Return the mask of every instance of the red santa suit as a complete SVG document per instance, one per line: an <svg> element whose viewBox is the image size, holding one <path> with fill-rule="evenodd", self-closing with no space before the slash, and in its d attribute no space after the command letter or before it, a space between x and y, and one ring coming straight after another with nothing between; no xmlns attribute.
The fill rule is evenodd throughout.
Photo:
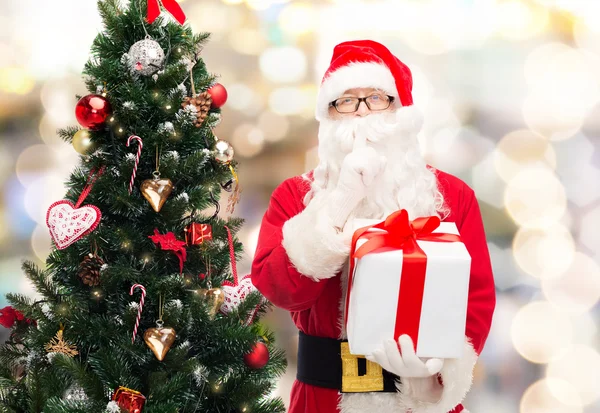
<svg viewBox="0 0 600 413"><path fill-rule="evenodd" d="M341 323L347 280L338 266L328 259L346 248L335 238L320 230L315 223L311 228L308 214L318 213L319 205L304 204L305 195L311 188L312 174L287 179L273 192L268 209L263 218L251 273L253 283L260 292L275 305L290 312L296 326L302 333L312 336L336 339L343 338ZM441 398L435 402L422 400L409 389L410 379L402 382L396 393L371 393L341 394L338 390L316 386L297 381L293 385L289 413L364 413L368 412L387 413L457 413L465 411L461 403L471 386L473 368L488 336L495 304L495 290L489 255L479 207L473 190L457 177L434 169L439 190L450 213L442 220L456 223L464 243L472 258L466 326L465 350L461 359L447 359L438 377L443 386ZM344 93L340 91L330 87L330 94ZM323 107L317 109L324 116ZM401 90L398 97L403 100Z"/></svg>

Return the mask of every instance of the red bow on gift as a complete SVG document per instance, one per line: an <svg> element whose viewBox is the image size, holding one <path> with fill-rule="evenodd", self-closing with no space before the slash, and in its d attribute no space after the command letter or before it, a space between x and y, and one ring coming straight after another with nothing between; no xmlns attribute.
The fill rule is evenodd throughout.
<svg viewBox="0 0 600 413"><path fill-rule="evenodd" d="M161 250L169 250L174 252L179 259L180 263L180 274L183 270L183 264L186 259L187 252L185 248L186 242L177 240L173 232L169 232L166 234L160 234L156 228L154 231L155 235L148 237L156 244L160 244Z"/></svg>
<svg viewBox="0 0 600 413"><path fill-rule="evenodd" d="M162 0L162 5L182 26L187 18L179 5L175 0ZM154 22L156 18L160 15L160 7L159 0L148 0L148 8L147 19L149 23Z"/></svg>
<svg viewBox="0 0 600 413"><path fill-rule="evenodd" d="M354 275L355 261L372 252L381 252L402 249L403 257L398 303L404 307L412 309L403 313L402 317L397 317L394 335L396 339L403 334L408 334L412 338L416 349L418 335L427 264L427 256L418 244L416 240L439 242L462 242L459 235L443 233L432 233L441 224L438 216L422 217L409 222L407 210L400 210L392 214L384 221L374 225L364 227L355 231L352 239L348 288L345 317L347 322L348 318L349 300ZM356 245L359 239L368 239L360 248L356 249ZM372 228L386 230L368 232Z"/></svg>

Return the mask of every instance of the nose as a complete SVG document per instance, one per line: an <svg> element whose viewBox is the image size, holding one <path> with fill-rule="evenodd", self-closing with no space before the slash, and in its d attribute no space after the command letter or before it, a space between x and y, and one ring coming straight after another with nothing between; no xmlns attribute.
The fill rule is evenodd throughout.
<svg viewBox="0 0 600 413"><path fill-rule="evenodd" d="M357 110L355 113L355 116L360 116L362 117L367 115L370 113L370 109L367 107L366 102L362 101L361 101Z"/></svg>

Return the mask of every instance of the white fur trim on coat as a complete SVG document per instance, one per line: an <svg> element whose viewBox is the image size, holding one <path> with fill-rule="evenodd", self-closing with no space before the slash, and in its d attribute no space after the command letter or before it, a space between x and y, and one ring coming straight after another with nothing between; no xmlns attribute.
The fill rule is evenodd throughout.
<svg viewBox="0 0 600 413"><path fill-rule="evenodd" d="M334 71L323 80L318 93L316 111L316 119L319 120L326 118L328 114L329 103L340 97L346 90L357 88L377 88L394 97L399 101L399 96L396 85L395 80L387 66L383 64L368 62L356 62L340 68Z"/></svg>
<svg viewBox="0 0 600 413"><path fill-rule="evenodd" d="M282 244L291 262L300 273L315 280L325 279L334 277L341 269L344 263L348 258L350 250L349 242L346 241L342 233L337 233L327 213L327 206L323 199L314 198L302 212L287 221L282 228L283 236Z"/></svg>
<svg viewBox="0 0 600 413"><path fill-rule="evenodd" d="M399 386L399 395L402 406L406 409L411 409L412 413L445 413L449 412L462 402L472 385L473 371L478 356L469 340L465 339L463 356L458 359L445 359L443 368L440 373L442 378L443 388L441 399L434 403L421 401L427 396L414 393L411 388L411 379L404 379Z"/></svg>
<svg viewBox="0 0 600 413"><path fill-rule="evenodd" d="M441 374L444 385L440 400L434 403L422 401L427 395L413 394L410 385L410 379L403 379L402 383L398 385L399 393L371 393L341 394L339 407L341 413L366 413L370 412L385 413L403 413L407 412L416 413L448 413L461 403L471 387L473 369L478 357L470 343L466 339L463 357L459 359L445 359Z"/></svg>

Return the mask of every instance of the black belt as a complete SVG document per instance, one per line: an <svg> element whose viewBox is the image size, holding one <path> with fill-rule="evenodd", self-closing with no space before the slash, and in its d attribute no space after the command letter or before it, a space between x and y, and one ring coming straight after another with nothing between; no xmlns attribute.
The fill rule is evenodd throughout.
<svg viewBox="0 0 600 413"><path fill-rule="evenodd" d="M338 390L343 393L370 392L396 392L396 382L400 381L399 377L383 369L378 365L367 360L363 357L350 354L347 341L312 336L299 332L297 380L310 385Z"/></svg>

